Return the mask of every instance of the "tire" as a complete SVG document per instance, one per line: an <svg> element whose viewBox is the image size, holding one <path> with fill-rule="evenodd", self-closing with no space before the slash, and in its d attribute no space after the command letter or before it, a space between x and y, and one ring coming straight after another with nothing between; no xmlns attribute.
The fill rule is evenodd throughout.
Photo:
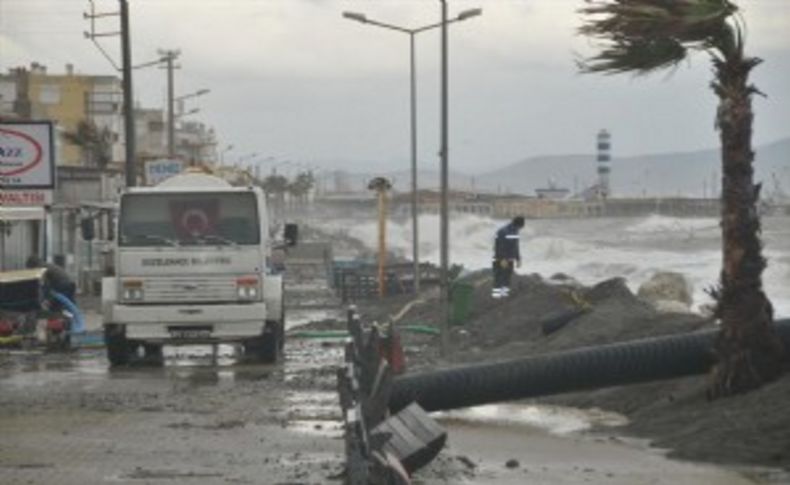
<svg viewBox="0 0 790 485"><path fill-rule="evenodd" d="M283 342L283 327L281 322L271 321L267 321L265 330L262 335L253 339L244 342L244 355L253 360L261 363L272 364L277 363L282 354Z"/></svg>
<svg viewBox="0 0 790 485"><path fill-rule="evenodd" d="M61 332L53 332L47 329L45 336L45 347L48 352L68 352L71 348L71 339L69 333L65 331Z"/></svg>
<svg viewBox="0 0 790 485"><path fill-rule="evenodd" d="M145 363L151 365L160 366L164 364L163 346L158 344L143 344L144 354L144 359Z"/></svg>
<svg viewBox="0 0 790 485"><path fill-rule="evenodd" d="M125 336L125 326L116 324L108 324L104 326L104 337L107 353L107 357L110 363L111 367L125 366L131 362L136 346L131 343Z"/></svg>

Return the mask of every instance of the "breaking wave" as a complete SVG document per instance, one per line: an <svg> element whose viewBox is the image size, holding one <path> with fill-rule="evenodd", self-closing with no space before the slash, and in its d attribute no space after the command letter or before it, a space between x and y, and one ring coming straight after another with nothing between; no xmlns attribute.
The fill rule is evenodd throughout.
<svg viewBox="0 0 790 485"><path fill-rule="evenodd" d="M592 284L611 277L624 277L633 291L659 271L675 271L685 275L694 288L694 308L711 302L705 290L716 284L721 266L721 255L718 220L711 218L687 219L653 215L644 218L543 220L529 220L521 235L522 266L518 273L538 273L546 278L562 272L585 284ZM493 239L496 229L507 222L478 216L453 214L450 223L450 261L472 270L490 267ZM790 316L790 297L786 290L790 282L790 251L777 250L767 246L765 253L770 263L764 275L765 286L779 316ZM439 263L439 219L437 215L422 215L419 220L420 242L420 259ZM412 250L410 221L389 221L387 235L389 251L410 259ZM325 230L344 226L348 235L359 240L372 249L378 245L378 231L375 221L353 222L323 222Z"/></svg>

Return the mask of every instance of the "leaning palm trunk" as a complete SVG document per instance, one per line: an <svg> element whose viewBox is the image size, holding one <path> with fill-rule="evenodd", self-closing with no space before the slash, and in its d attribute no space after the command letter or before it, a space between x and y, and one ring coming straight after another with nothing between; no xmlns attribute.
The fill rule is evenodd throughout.
<svg viewBox="0 0 790 485"><path fill-rule="evenodd" d="M762 288L762 273L766 266L760 239L760 223L757 207L760 187L753 182L753 153L751 145L753 115L750 98L758 91L748 83L749 73L761 60L744 56L744 31L737 7L731 0L587 0L587 6L579 10L587 17L579 32L605 42L602 51L579 63L583 72L612 74L628 72L643 74L675 66L695 51L706 51L713 59L715 81L711 84L720 101L716 119L722 146L722 218L723 264L719 287L711 291L717 302L716 312L723 325L715 346L719 362L713 371L710 396L715 397L747 391L775 378L781 373L784 350L775 332L772 307Z"/></svg>
<svg viewBox="0 0 790 485"><path fill-rule="evenodd" d="M719 290L712 292L717 301L717 316L721 321L721 331L716 343L718 363L713 370L710 396L715 397L747 391L777 377L781 371L783 348L774 328L772 306L762 288L762 273L766 266L759 235L761 231L760 218L757 209L760 187L753 182L753 167L754 153L751 146L753 115L751 99L756 90L748 84L748 74L760 60L737 55L730 59L714 58L715 81L712 86L720 101L717 118L722 150L722 189L721 200L723 259Z"/></svg>

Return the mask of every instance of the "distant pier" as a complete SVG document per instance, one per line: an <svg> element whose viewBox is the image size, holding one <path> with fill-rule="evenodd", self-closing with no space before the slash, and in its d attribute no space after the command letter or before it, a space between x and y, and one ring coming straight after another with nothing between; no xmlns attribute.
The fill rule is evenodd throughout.
<svg viewBox="0 0 790 485"><path fill-rule="evenodd" d="M501 219L521 215L530 219L547 219L605 217L641 217L653 214L674 217L720 217L720 200L715 198L665 197L614 198L586 200L576 199L556 199L516 195L484 194L458 191L451 193L449 199L450 212L491 217ZM374 214L375 202L368 194L329 195L316 200L316 205L326 210L351 214ZM439 198L438 193L426 190L419 193L419 211L423 214L439 214ZM409 193L395 193L392 201L391 216L408 216L410 209ZM790 203L770 203L764 201L760 208L763 215L790 215Z"/></svg>

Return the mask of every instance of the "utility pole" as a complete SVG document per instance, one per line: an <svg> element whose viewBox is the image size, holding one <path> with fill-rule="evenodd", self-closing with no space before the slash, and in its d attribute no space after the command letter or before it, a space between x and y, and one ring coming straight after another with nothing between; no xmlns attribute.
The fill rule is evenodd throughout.
<svg viewBox="0 0 790 485"><path fill-rule="evenodd" d="M175 101L174 90L174 69L179 67L175 65L175 61L180 54L180 50L159 50L158 52L165 64L165 69L167 69L167 119L168 137L167 141L168 145L168 157L171 159L175 158L175 120L174 105Z"/></svg>
<svg viewBox="0 0 790 485"><path fill-rule="evenodd" d="M131 187L136 185L137 172L136 161L134 111L131 48L129 20L129 10L127 0L119 0L120 12L96 13L95 6L93 0L89 0L91 13L84 13L83 18L90 20L90 32L84 32L85 37L91 40L104 57L109 61L115 70L122 72L123 105L125 145L125 172L126 186ZM96 39L102 37L110 37L120 35L121 39L121 48L122 62L120 67L99 43ZM120 16L120 32L96 32L96 19L114 16Z"/></svg>
<svg viewBox="0 0 790 485"><path fill-rule="evenodd" d="M448 13L446 0L441 0L441 126L440 149L441 162L440 179L440 251L441 305L442 309L441 328L441 353L444 357L448 353L450 306L449 266L448 184L449 180L448 173L448 56L447 27Z"/></svg>
<svg viewBox="0 0 790 485"><path fill-rule="evenodd" d="M125 169L126 183L127 187L132 187L136 185L137 174L135 142L134 108L133 93L131 47L129 21L129 12L127 0L120 0L122 57L124 113L125 149L126 161Z"/></svg>

